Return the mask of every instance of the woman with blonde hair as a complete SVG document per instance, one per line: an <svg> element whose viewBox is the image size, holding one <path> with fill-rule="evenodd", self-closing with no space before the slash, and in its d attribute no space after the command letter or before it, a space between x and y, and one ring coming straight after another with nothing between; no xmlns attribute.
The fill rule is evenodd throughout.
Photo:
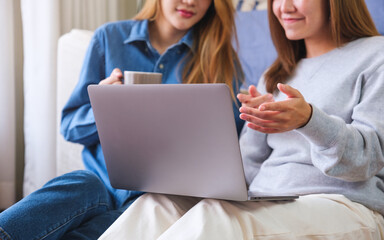
<svg viewBox="0 0 384 240"><path fill-rule="evenodd" d="M232 46L232 40L235 34L234 17L235 12L231 0L147 0L143 8L134 19L105 24L96 30L92 39L85 58L79 81L62 113L61 132L66 140L85 145L82 155L86 170L73 172L51 180L43 187L0 214L0 239L97 239L130 204L143 193L139 192L114 189L110 184L87 90L89 84L123 84L123 71L133 71L162 73L162 84L174 83L226 83L232 91L238 133L244 123L238 116L238 103L235 97L243 77L238 58Z"/></svg>
<svg viewBox="0 0 384 240"><path fill-rule="evenodd" d="M240 117L247 122L240 137L240 144L247 183L250 193L260 192L280 195L298 194L298 200L277 202L240 202L154 194L146 194L137 199L103 235L101 239L285 239L366 239L384 239L384 113L384 37L379 35L366 8L364 0L269 0L269 19L272 38L278 53L277 59L265 73L257 86L249 86L249 95L239 94L238 99L242 102Z"/></svg>

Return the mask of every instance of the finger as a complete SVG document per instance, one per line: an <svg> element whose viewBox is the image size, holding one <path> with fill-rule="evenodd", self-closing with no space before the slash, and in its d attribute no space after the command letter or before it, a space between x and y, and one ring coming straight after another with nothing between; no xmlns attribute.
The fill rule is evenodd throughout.
<svg viewBox="0 0 384 240"><path fill-rule="evenodd" d="M259 126L263 128L274 129L279 132L290 130L298 127L296 123L292 128L292 118L290 115L283 112L275 111L260 111L256 109L252 108L242 107L240 110L241 114L240 115L240 119L241 119ZM294 123L297 121L293 121Z"/></svg>
<svg viewBox="0 0 384 240"><path fill-rule="evenodd" d="M247 92L247 90L246 90L238 94L237 97L238 98L240 102L245 103L245 102L250 100L252 96L253 97L256 97L261 95L257 90L255 86L254 85L250 85Z"/></svg>
<svg viewBox="0 0 384 240"><path fill-rule="evenodd" d="M279 82L277 86L280 91L286 95L287 95L288 98L301 98L303 97L301 93L296 89L288 85L280 83Z"/></svg>
<svg viewBox="0 0 384 240"><path fill-rule="evenodd" d="M249 94L238 94L237 97L242 104L242 105L247 106L254 107L257 101L258 101L256 98L256 100ZM260 102L262 102L261 100Z"/></svg>
<svg viewBox="0 0 384 240"><path fill-rule="evenodd" d="M122 84L122 81L118 78L113 76L108 78L107 78L101 81L100 81L99 85L109 85L113 84L118 83Z"/></svg>
<svg viewBox="0 0 384 240"><path fill-rule="evenodd" d="M258 92L256 87L254 85L250 85L249 87L249 91L248 89L250 95L253 97L256 97L261 96L261 93Z"/></svg>
<svg viewBox="0 0 384 240"><path fill-rule="evenodd" d="M274 122L270 120L267 120L261 119L251 115L241 113L239 117L243 120L254 124L263 127L267 127L271 126Z"/></svg>
<svg viewBox="0 0 384 240"><path fill-rule="evenodd" d="M120 82L122 83L123 75L122 71L118 68L115 68L111 74L111 76L114 80L112 84L114 84L114 82Z"/></svg>
<svg viewBox="0 0 384 240"><path fill-rule="evenodd" d="M108 85L113 83L114 82L113 78L109 77L99 82L99 85Z"/></svg>
<svg viewBox="0 0 384 240"><path fill-rule="evenodd" d="M268 102L272 102L275 100L269 95L263 95L263 96L252 98L251 98L244 102L242 102L244 106L250 107L253 108L257 108L263 103Z"/></svg>
<svg viewBox="0 0 384 240"><path fill-rule="evenodd" d="M259 111L275 111L282 112L287 111L288 107L286 106L286 102L282 101L277 101L279 102L266 102L261 104L258 108Z"/></svg>
<svg viewBox="0 0 384 240"><path fill-rule="evenodd" d="M238 94L238 96L237 96L239 100L242 104L242 106L252 107L253 108L258 108L262 103L269 102L274 102L274 99L272 94L261 95L261 96L256 97L252 97L249 95L242 94Z"/></svg>
<svg viewBox="0 0 384 240"><path fill-rule="evenodd" d="M258 108L261 104L268 102L273 102L274 100L272 95L270 94L266 94L261 96L252 98L247 102L246 106L254 108Z"/></svg>
<svg viewBox="0 0 384 240"><path fill-rule="evenodd" d="M109 77L99 82L101 83L98 84L103 85L110 85L115 83L118 82L122 83L120 79L114 76L110 76L112 77Z"/></svg>
<svg viewBox="0 0 384 240"><path fill-rule="evenodd" d="M238 100L242 103L247 103L250 99L251 98L250 95L241 93L237 94L237 96Z"/></svg>
<svg viewBox="0 0 384 240"><path fill-rule="evenodd" d="M243 117L248 119L242 119L248 121L252 121L252 117L254 117L258 119L267 121L268 122L276 122L279 120L279 116L278 115L282 112L276 111L259 111L259 110L255 108L245 107L247 106L242 106L239 110L241 114L245 114Z"/></svg>
<svg viewBox="0 0 384 240"><path fill-rule="evenodd" d="M283 132L277 129L271 128L265 128L252 123L247 123L247 127L248 127L254 130L264 133L269 134L274 133L276 133Z"/></svg>
<svg viewBox="0 0 384 240"><path fill-rule="evenodd" d="M108 85L117 83L122 84L122 79L123 75L120 69L116 68L112 71L112 72L109 77L99 82L101 83L98 84L103 85Z"/></svg>

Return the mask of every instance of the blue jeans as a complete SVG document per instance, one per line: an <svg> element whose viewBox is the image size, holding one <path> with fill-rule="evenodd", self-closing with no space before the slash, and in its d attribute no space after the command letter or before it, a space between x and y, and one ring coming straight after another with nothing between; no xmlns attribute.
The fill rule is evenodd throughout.
<svg viewBox="0 0 384 240"><path fill-rule="evenodd" d="M45 186L26 197L0 214L0 238L4 240L55 239L97 239L121 214L141 193L133 191L126 195L124 201L119 202L126 202L121 206L116 206L114 196L111 195L99 177L92 172L84 170L72 172L56 178L47 183Z"/></svg>

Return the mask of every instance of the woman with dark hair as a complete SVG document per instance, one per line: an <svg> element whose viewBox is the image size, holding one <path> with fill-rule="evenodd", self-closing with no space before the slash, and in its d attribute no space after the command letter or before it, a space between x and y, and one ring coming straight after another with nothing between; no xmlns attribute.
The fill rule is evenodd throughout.
<svg viewBox="0 0 384 240"><path fill-rule="evenodd" d="M232 40L235 33L234 16L235 11L231 0L147 0L143 8L134 19L105 24L95 31L85 58L79 81L70 98L63 110L61 128L61 132L66 140L84 145L82 156L86 170L69 173L54 179L38 190L0 214L0 239L6 240L11 239L97 239L137 197L141 195L141 192L114 189L110 183L87 90L89 84L122 84L122 71L161 72L163 84L176 83L226 83L231 90L234 102L233 104L237 129L239 133L244 123L238 116L239 111L236 96L243 77L238 57L232 46Z"/></svg>
<svg viewBox="0 0 384 240"><path fill-rule="evenodd" d="M240 117L247 122L240 137L240 144L246 177L250 192L267 192L273 194L298 194L300 199L283 202L232 202L220 200L148 194L142 196L102 235L101 239L294 239L382 239L384 235L384 138L384 38L379 35L365 5L364 0L269 0L269 19L272 37L278 53L277 59L265 73L258 86L249 86L249 95L239 94L238 99L242 102Z"/></svg>

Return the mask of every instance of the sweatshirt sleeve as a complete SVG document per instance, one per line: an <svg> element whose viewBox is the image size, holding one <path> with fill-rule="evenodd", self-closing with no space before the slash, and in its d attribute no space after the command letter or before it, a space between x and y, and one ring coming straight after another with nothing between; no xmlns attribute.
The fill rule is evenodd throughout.
<svg viewBox="0 0 384 240"><path fill-rule="evenodd" d="M360 99L353 109L352 117L352 121L348 124L342 119L336 116L332 116L327 114L315 106L313 106L313 113L311 119L305 127L295 130L302 134L311 144L311 156L313 164L325 174L329 176L351 182L364 181L377 174L384 167L384 66L382 65L367 75L361 75L362 81Z"/></svg>
<svg viewBox="0 0 384 240"><path fill-rule="evenodd" d="M78 83L71 95L62 112L61 126L60 131L64 138L68 141L82 144L87 146L95 144L99 142L95 121L88 94L87 87L91 84L98 84L103 79L105 79L105 56L102 45L102 35L100 30L97 30L94 35L87 50Z"/></svg>

